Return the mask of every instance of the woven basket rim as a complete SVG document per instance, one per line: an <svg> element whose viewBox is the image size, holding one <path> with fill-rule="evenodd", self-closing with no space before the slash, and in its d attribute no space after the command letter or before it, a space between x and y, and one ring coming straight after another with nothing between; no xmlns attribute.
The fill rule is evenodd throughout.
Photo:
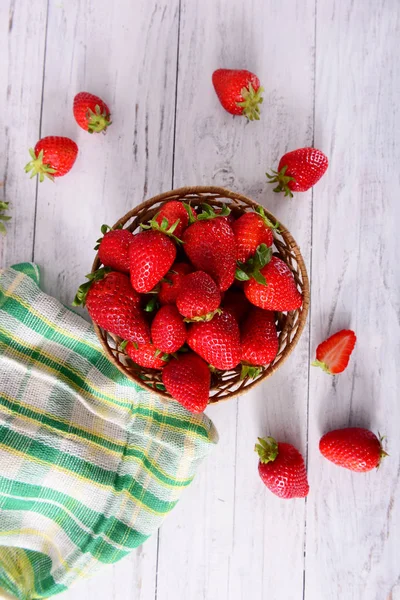
<svg viewBox="0 0 400 600"><path fill-rule="evenodd" d="M241 396L260 384L282 366L296 346L304 329L309 311L310 297L309 280L305 264L298 245L289 231L270 211L263 206L266 215L273 222L279 222L279 233L295 256L302 278L302 290L303 302L300 309L286 314L290 316L294 312L300 312L299 317L296 322L297 326L296 332L293 338L286 346L281 354L277 363L270 365L256 380L244 380L246 383L222 397L210 398L209 405ZM212 200L215 204L222 203L220 199L228 199L234 202L238 200L251 208L255 208L262 205L242 194L217 186L186 186L159 194L141 203L129 211L114 224L112 229L123 226L129 221L147 208L149 209L156 204L192 195L195 197L203 194L209 196L215 194L216 198ZM147 385L138 377L136 377L113 355L102 334L109 335L93 321L94 329L108 359L126 376L147 391L155 394L165 400L172 401L171 395ZM92 267L92 273L98 269L101 264L97 252ZM128 227L130 228L135 224L133 223ZM136 226L131 229L136 230Z"/></svg>

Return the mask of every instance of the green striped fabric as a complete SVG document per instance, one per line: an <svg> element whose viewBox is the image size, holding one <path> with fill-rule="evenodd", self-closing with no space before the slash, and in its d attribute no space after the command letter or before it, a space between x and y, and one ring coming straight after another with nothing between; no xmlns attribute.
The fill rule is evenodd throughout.
<svg viewBox="0 0 400 600"><path fill-rule="evenodd" d="M141 389L122 375L105 357L91 326L79 316L42 292L39 286L39 272L36 265L25 263L0 272L0 588L20 599L45 598L63 591L80 578L90 576L100 566L118 561L154 533L192 480L199 464L217 441L217 434L211 421L204 415L193 415L175 402L165 402Z"/></svg>

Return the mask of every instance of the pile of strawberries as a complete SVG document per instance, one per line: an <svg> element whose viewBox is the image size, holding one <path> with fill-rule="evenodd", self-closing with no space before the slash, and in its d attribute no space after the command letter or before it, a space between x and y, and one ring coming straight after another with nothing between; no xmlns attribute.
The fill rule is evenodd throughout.
<svg viewBox="0 0 400 600"><path fill-rule="evenodd" d="M122 349L141 370L149 369L162 371L160 389L164 389L191 412L203 412L209 400L212 371L232 371L240 365L242 378L257 376L262 368L274 360L278 351L278 337L275 312L291 311L302 307L302 296L298 290L292 272L285 262L272 253L273 231L279 225L269 221L262 207L235 216L225 204L215 208L203 203L197 211L185 202L175 200L164 203L158 213L135 234L126 229L109 230L103 225L103 236L98 242L98 256L104 267L89 276L89 281L78 290L75 304L85 304L93 321L110 333L123 339Z"/></svg>

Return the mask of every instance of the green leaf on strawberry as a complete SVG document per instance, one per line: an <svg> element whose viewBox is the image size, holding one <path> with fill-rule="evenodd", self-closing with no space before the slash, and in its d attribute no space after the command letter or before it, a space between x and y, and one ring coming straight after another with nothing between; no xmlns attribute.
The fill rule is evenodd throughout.
<svg viewBox="0 0 400 600"><path fill-rule="evenodd" d="M255 255L245 263L238 261L235 276L235 278L241 281L247 281L252 278L262 285L267 285L266 279L265 279L260 270L270 262L272 255L272 249L265 244L260 244L257 249Z"/></svg>

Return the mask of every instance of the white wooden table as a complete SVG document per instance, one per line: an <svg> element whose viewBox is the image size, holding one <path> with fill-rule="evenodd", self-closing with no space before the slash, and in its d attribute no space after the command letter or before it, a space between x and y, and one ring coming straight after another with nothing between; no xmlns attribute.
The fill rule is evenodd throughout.
<svg viewBox="0 0 400 600"><path fill-rule="evenodd" d="M398 0L245 0L2 0L0 4L0 101L1 113L0 199L11 201L13 217L6 240L0 241L0 265L34 259L42 268L45 289L68 304L89 268L101 223L111 224L133 206L154 194L184 185L217 184L243 192L268 207L288 227L300 245L310 274L312 304L308 325L294 353L278 373L252 394L208 410L220 433L220 443L157 536L124 560L64 594L64 600L337 600L400 600L399 358L400 354L400 199L400 71L399 67L400 7ZM265 490L259 480L253 446L257 436L270 433L294 444L306 455L311 490L307 500L280 501ZM331 427L351 425L368 426L387 435L389 456L379 471L360 476L337 468L319 457L318 438ZM286 150L314 144L328 155L331 167L316 188L291 200L275 196L264 175ZM258 74L266 90L261 121L253 124L224 113L213 91L210 74L218 67L248 68ZM54 184L30 181L23 171L28 152L40 136L67 135L78 141L80 152L74 171ZM309 366L318 342L341 327L354 327L359 341L347 372L334 379ZM114 122L107 135L90 136L76 126L72 116L72 98L81 89L100 94L111 106Z"/></svg>

